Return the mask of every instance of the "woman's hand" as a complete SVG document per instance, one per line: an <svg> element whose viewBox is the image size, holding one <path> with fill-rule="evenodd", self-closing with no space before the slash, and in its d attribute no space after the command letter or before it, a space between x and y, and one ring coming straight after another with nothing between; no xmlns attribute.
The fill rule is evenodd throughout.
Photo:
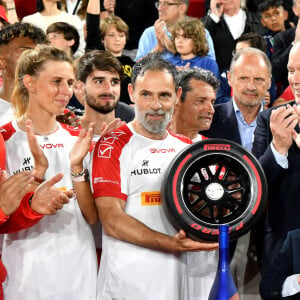
<svg viewBox="0 0 300 300"><path fill-rule="evenodd" d="M33 129L31 120L27 120L26 123L26 128L25 128L29 145L32 154L34 159L34 163L33 176L37 178L42 180L49 166L47 157L46 157L41 148L38 142L36 137L33 132Z"/></svg>

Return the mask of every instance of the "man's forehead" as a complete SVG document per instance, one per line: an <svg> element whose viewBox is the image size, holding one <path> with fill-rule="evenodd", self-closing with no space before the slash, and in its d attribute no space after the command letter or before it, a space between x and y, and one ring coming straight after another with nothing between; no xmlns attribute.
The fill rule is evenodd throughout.
<svg viewBox="0 0 300 300"><path fill-rule="evenodd" d="M191 79L190 81L190 85L191 89L190 92L196 94L198 98L206 98L210 99L211 98L215 98L216 94L216 92L212 86L206 82L202 80L196 79Z"/></svg>
<svg viewBox="0 0 300 300"><path fill-rule="evenodd" d="M104 70L94 69L92 73L88 76L92 78L96 77L113 78L120 78L120 76L118 72L117 71L109 70Z"/></svg>
<svg viewBox="0 0 300 300"><path fill-rule="evenodd" d="M169 71L165 69L159 70L155 70L149 69L137 75L136 80L137 81L141 81L157 78L155 79L160 78L160 79L164 78L166 80L170 80L174 81L173 75Z"/></svg>
<svg viewBox="0 0 300 300"><path fill-rule="evenodd" d="M289 55L289 60L288 65L290 62L290 60L294 59L298 59L296 60L300 59L300 42L297 42L292 48Z"/></svg>

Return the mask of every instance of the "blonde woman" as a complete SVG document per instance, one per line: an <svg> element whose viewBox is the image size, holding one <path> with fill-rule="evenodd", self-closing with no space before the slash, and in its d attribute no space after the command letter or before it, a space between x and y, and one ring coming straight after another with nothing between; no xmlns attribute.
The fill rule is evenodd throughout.
<svg viewBox="0 0 300 300"><path fill-rule="evenodd" d="M35 226L17 233L5 235L2 258L7 270L8 276L4 286L4 299L41 300L54 299L91 300L96 299L96 290L97 264L93 237L88 223L81 212L77 199L75 197L58 212L54 215L46 216ZM27 120L31 119L33 132L44 154L42 166L35 174L35 181L37 185L60 171L65 175L56 187L63 190L73 188L71 177L81 177L77 174L70 175L70 166L69 153L77 139L78 131L73 131L66 125L59 124L56 120L56 115L61 114L64 110L73 92L74 73L70 58L62 51L50 46L39 46L35 49L25 51L21 56L17 65L14 89L12 93L12 102L18 119L7 124L2 129L7 151L6 162L7 171L11 175L24 170L32 170L33 159L29 149L25 131ZM98 218L88 221L94 223Z"/></svg>

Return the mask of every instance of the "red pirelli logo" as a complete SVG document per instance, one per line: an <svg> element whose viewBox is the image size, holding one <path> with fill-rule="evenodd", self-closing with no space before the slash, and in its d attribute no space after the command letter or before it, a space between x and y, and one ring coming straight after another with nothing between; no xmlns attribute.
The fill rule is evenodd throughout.
<svg viewBox="0 0 300 300"><path fill-rule="evenodd" d="M205 151L214 150L221 150L230 151L230 145L226 144L206 144L205 146L204 144L204 149Z"/></svg>
<svg viewBox="0 0 300 300"><path fill-rule="evenodd" d="M157 191L152 192L145 192L141 193L141 202L142 206L148 206L161 205L161 198L160 193L159 191Z"/></svg>

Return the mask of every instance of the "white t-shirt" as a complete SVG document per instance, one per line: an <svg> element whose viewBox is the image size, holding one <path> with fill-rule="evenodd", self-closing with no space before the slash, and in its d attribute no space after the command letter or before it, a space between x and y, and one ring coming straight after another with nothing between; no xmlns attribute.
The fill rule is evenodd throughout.
<svg viewBox="0 0 300 300"><path fill-rule="evenodd" d="M246 23L246 14L244 10L240 9L237 15L231 16L224 14L224 19L227 24L232 35L235 40L241 36L244 31Z"/></svg>
<svg viewBox="0 0 300 300"><path fill-rule="evenodd" d="M174 157L191 141L186 138L175 136L169 134L164 140L152 140L138 134L134 131L131 124L124 125L110 134L102 138L96 145L94 149L92 172L92 181L95 198L107 196L114 197L125 200L126 204L125 212L152 229L172 236L177 232L167 219L162 206L160 195L161 183L167 168ZM141 247L109 237L103 231L102 243L103 247L97 286L97 299L148 300L164 300L168 299L177 300L189 299L187 295L186 280L186 254L177 255L165 253Z"/></svg>
<svg viewBox="0 0 300 300"><path fill-rule="evenodd" d="M13 120L14 118L14 116L12 106L10 102L3 100L5 99L0 98L0 126L1 126Z"/></svg>
<svg viewBox="0 0 300 300"><path fill-rule="evenodd" d="M7 269L8 275L4 285L4 296L6 300L14 300L18 299L27 300L96 300L97 262L94 243L90 227L84 218L75 197L54 215L44 216L42 220L32 227L13 234L5 234L4 239L2 259ZM46 180L59 172L64 172L64 177L56 186L62 188L73 189L72 182L70 176L69 153L76 139L66 126L58 124L58 130L46 138L42 136L36 136L40 145L49 161L49 167L45 175ZM33 159L27 141L26 133L18 128L18 124L14 121L2 127L2 132L5 142L7 155L6 160L6 167L9 175L25 170L31 170L33 166Z"/></svg>
<svg viewBox="0 0 300 300"><path fill-rule="evenodd" d="M76 15L68 14L67 12L63 11L58 15L52 16L46 16L40 15L42 14L38 12L31 15L25 16L22 20L22 22L30 23L40 28L46 33L48 26L56 22L65 22L75 27L79 33L80 39L79 47L74 56L76 57L80 57L84 54L85 50L85 40L84 35L83 24L79 17Z"/></svg>

